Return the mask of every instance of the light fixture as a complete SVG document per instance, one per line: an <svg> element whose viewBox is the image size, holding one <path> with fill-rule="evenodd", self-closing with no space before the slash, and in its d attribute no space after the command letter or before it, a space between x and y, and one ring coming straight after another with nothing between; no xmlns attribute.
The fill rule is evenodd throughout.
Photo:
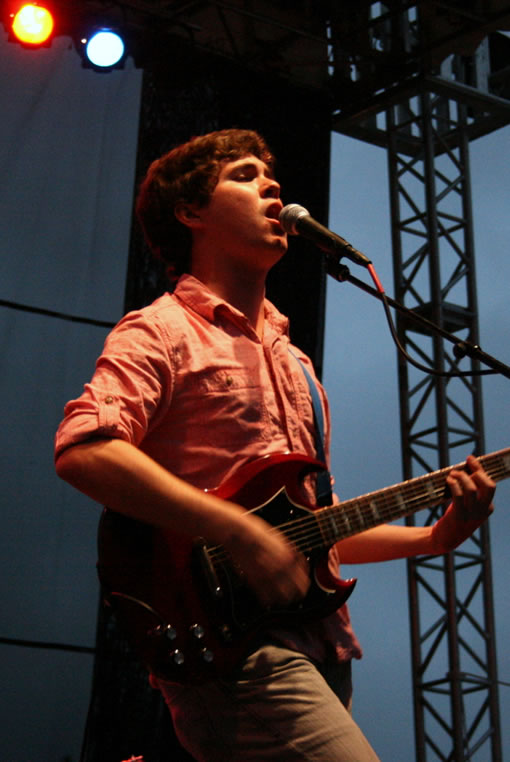
<svg viewBox="0 0 510 762"><path fill-rule="evenodd" d="M17 40L23 44L31 46L36 46L43 45L50 40L54 26L54 20L52 15L48 8L34 3L25 4L16 12L11 14L13 18L12 27L12 32Z"/></svg>
<svg viewBox="0 0 510 762"><path fill-rule="evenodd" d="M0 24L5 27L9 41L33 50L43 45L49 48L55 36L67 36L71 38L85 68L90 68L101 72L123 68L128 55L132 56L137 66L141 55L140 51L145 49L145 43L130 31L119 27L116 21L113 25L108 19L108 14L88 13L86 3L78 3L76 9L68 9L53 0L44 0L29 2L22 0L4 0L4 7L0 1ZM146 38L141 31L140 36Z"/></svg>
<svg viewBox="0 0 510 762"><path fill-rule="evenodd" d="M106 70L120 66L123 62L125 54L125 45L123 39L115 30L107 28L102 28L96 30L86 38L82 38L81 43L84 47L84 53L87 61L95 68L102 70Z"/></svg>

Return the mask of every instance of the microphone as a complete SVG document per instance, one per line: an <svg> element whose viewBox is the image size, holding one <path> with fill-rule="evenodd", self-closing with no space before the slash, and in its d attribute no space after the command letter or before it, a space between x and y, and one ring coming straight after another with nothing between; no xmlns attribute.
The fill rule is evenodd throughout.
<svg viewBox="0 0 510 762"><path fill-rule="evenodd" d="M367 267L371 264L370 260L345 240L312 218L307 209L297 204L289 204L282 209L279 216L279 220L285 232L292 235L301 235L311 241L328 254L336 255L340 259L343 255L358 265Z"/></svg>

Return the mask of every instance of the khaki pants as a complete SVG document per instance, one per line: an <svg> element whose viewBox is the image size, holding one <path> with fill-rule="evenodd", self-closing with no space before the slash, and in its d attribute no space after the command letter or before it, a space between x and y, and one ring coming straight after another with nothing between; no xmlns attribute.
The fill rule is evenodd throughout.
<svg viewBox="0 0 510 762"><path fill-rule="evenodd" d="M266 760L293 762L308 760L316 762L378 762L378 757L352 718L349 710L351 691L350 665L332 665L320 671L306 656L276 645L264 645L247 658L237 681L222 681L196 686L184 686L160 682L160 687L171 712L176 733L181 743L198 762L262 762Z"/></svg>

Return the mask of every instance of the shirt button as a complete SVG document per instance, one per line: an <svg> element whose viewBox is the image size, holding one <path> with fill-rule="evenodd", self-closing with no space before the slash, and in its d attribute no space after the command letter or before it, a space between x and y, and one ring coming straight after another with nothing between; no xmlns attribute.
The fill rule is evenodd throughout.
<svg viewBox="0 0 510 762"><path fill-rule="evenodd" d="M105 404L112 404L114 400L112 396L106 396L104 400Z"/></svg>
<svg viewBox="0 0 510 762"><path fill-rule="evenodd" d="M226 379L226 384L227 386L231 386L233 383L233 377L231 376L227 376Z"/></svg>

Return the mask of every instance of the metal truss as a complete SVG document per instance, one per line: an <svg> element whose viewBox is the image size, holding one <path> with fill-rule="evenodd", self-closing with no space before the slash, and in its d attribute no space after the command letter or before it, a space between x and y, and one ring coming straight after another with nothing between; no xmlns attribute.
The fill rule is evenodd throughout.
<svg viewBox="0 0 510 762"><path fill-rule="evenodd" d="M509 4L387 2L370 4L364 32L350 58L345 56L345 48L332 49L337 61L332 73L340 93L339 76L351 97L342 100L333 114L334 130L386 148L388 156L395 291L396 300L459 339L454 344L399 313L396 324L402 346L426 368L420 371L399 357L399 394L404 478L462 461L468 452L484 452L483 414L478 363L463 356L457 345L463 340L478 344L477 304L469 164L469 141L510 122L508 39L494 32L490 18L508 19ZM432 760L495 762L502 760L489 535L485 526L456 551L443 557L422 558L408 563L414 707L417 762ZM417 516L428 525L435 521L445 506ZM341 57L347 63L342 74Z"/></svg>
<svg viewBox="0 0 510 762"><path fill-rule="evenodd" d="M478 337L468 143L469 109L457 100L433 93L424 87L416 96L389 108L386 113L396 300L462 340L478 344ZM419 558L408 563L417 761L430 760L498 760L502 759L494 639L494 621L488 528L484 527L458 550L443 557ZM441 373L470 372L462 377L429 374L416 370L403 361L399 361L399 384L402 440L405 478L464 460L466 452L484 452L481 377L471 374L479 369L475 361L463 358L454 345L400 315L396 323L402 345L422 364ZM442 509L431 510L424 523L434 523Z"/></svg>

